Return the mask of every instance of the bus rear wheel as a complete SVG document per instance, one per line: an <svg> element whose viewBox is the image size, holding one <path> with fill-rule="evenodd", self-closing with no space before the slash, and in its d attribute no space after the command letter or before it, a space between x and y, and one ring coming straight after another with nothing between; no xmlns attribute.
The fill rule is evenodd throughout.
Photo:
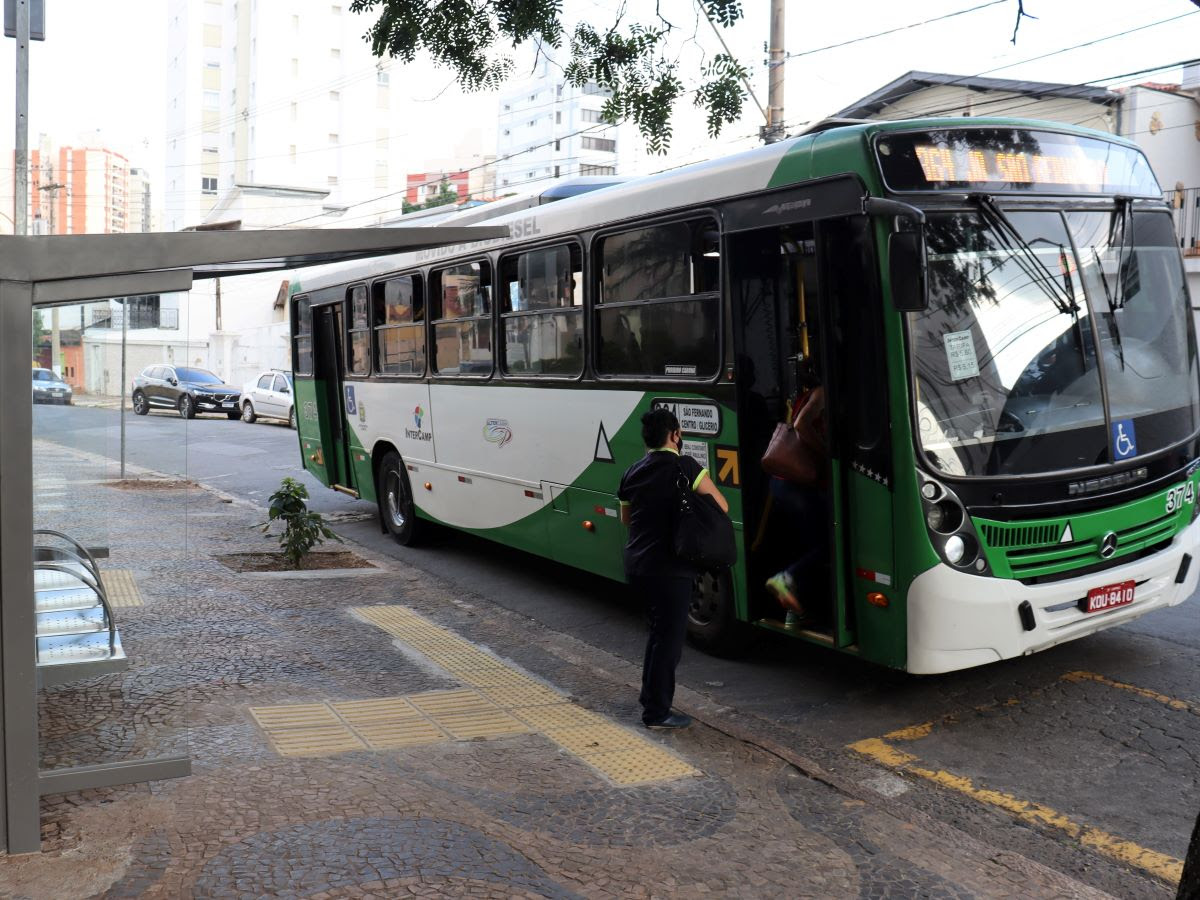
<svg viewBox="0 0 1200 900"><path fill-rule="evenodd" d="M690 644L705 652L717 656L735 656L745 651L750 643L750 630L736 616L733 582L729 570L718 573L704 573L696 579L687 622L687 634Z"/></svg>
<svg viewBox="0 0 1200 900"><path fill-rule="evenodd" d="M390 450L381 460L377 475L377 493L380 515L385 528L401 545L410 546L418 542L422 533L422 524L417 519L406 470L398 453Z"/></svg>

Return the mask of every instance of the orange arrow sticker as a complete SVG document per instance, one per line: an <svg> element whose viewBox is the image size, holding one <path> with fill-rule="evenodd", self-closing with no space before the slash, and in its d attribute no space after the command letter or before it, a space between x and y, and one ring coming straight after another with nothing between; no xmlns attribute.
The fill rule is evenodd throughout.
<svg viewBox="0 0 1200 900"><path fill-rule="evenodd" d="M718 462L716 474L717 483L723 486L740 487L740 476L738 454L736 447L732 447L717 445L715 451Z"/></svg>

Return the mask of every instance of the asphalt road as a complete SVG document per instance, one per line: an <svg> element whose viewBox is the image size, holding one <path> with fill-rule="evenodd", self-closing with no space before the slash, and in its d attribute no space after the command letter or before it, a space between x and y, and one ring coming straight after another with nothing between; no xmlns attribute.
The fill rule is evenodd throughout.
<svg viewBox="0 0 1200 900"><path fill-rule="evenodd" d="M911 676L764 632L753 652L738 660L716 659L688 649L679 670L679 682L752 719L765 736L784 742L829 769L876 788L887 802L908 804L981 838L1121 896L1168 895L1169 858L1182 858L1200 803L1200 607L1195 597L1181 606L1039 654L945 676ZM126 418L127 458L133 464L199 481L262 504L283 476L290 475L308 484L315 509L336 515L338 531L371 549L445 578L473 599L499 604L631 661L640 659L644 627L637 607L622 586L465 535L441 531L421 549L402 548L380 533L372 505L327 490L300 469L296 433L285 426L205 417L187 422L171 414ZM117 459L120 445L116 410L37 407L34 436ZM898 778L882 763L901 761ZM885 757L889 748L911 757Z"/></svg>

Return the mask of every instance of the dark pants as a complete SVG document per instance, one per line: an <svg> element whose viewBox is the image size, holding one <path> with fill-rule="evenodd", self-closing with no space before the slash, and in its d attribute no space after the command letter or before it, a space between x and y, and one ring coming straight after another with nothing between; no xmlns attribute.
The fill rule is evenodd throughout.
<svg viewBox="0 0 1200 900"><path fill-rule="evenodd" d="M649 632L644 658L642 685L639 701L643 709L643 723L661 722L670 712L675 689L675 671L682 652L689 607L692 598L694 579L687 577L657 576L635 576L631 577L631 584L646 604Z"/></svg>

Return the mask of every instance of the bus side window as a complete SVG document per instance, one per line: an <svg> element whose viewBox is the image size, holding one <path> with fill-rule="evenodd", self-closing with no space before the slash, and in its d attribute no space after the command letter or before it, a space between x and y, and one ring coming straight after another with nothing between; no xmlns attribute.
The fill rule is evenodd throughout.
<svg viewBox="0 0 1200 900"><path fill-rule="evenodd" d="M350 313L347 322L347 373L354 375L369 375L370 326L369 322L367 289L365 285L358 284L349 289Z"/></svg>
<svg viewBox="0 0 1200 900"><path fill-rule="evenodd" d="M508 375L545 375L576 376L583 372L582 256L579 246L572 244L537 250L504 258L501 262L501 286L502 370Z"/></svg>
<svg viewBox="0 0 1200 900"><path fill-rule="evenodd" d="M473 262L449 267L433 272L431 278L431 316L433 323L433 367L436 374L486 376L492 373L493 363L491 321L491 265L486 262Z"/></svg>
<svg viewBox="0 0 1200 900"><path fill-rule="evenodd" d="M373 286L372 316L375 335L375 369L376 374L418 376L425 373L425 329L423 279L419 274L411 274L376 282Z"/></svg>
<svg viewBox="0 0 1200 900"><path fill-rule="evenodd" d="M296 296L293 305L294 315L293 332L295 336L293 361L295 373L303 375L311 375L313 370L312 359L312 324L311 299L306 296Z"/></svg>
<svg viewBox="0 0 1200 900"><path fill-rule="evenodd" d="M602 238L598 250L600 286L596 313L598 329L596 372L612 376L651 376L681 378L710 378L719 371L720 297L720 247L717 223L706 217L632 230Z"/></svg>

